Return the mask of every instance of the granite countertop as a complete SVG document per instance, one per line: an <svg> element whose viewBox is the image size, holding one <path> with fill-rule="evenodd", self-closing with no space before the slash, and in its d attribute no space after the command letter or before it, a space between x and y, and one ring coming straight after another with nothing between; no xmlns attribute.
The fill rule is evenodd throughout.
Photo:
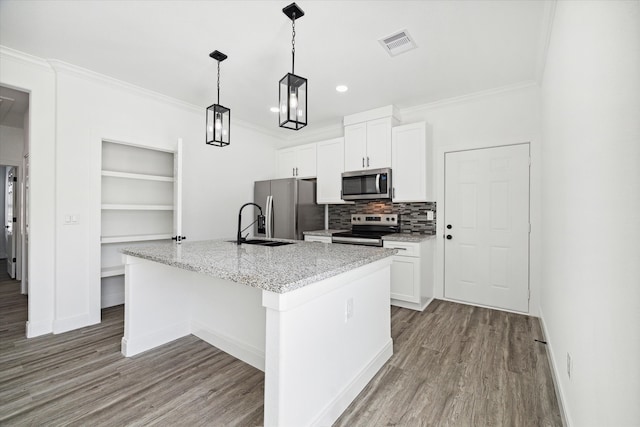
<svg viewBox="0 0 640 427"><path fill-rule="evenodd" d="M411 242L417 242L417 243L434 238L435 238L435 235L429 235L414 233L395 233L393 234L389 234L382 237L382 241L388 241Z"/></svg>
<svg viewBox="0 0 640 427"><path fill-rule="evenodd" d="M121 253L220 278L277 293L285 293L393 255L398 250L362 246L322 244L300 241L285 246L271 247L244 244L239 246L229 239L175 243L160 243L147 246L122 248ZM282 239L267 239L265 240L286 241Z"/></svg>
<svg viewBox="0 0 640 427"><path fill-rule="evenodd" d="M317 236L330 237L335 233L348 231L350 230L330 229L325 229L323 230L317 230L307 231L303 232L304 235Z"/></svg>

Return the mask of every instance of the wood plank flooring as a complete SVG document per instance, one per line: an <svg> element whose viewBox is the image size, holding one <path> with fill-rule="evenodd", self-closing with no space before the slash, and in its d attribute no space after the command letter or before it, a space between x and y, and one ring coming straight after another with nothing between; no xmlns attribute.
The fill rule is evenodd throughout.
<svg viewBox="0 0 640 427"><path fill-rule="evenodd" d="M120 340L123 334L123 307L103 309L101 324L62 334L25 339L24 330L27 314L27 298L19 294L19 283L8 279L0 262L0 426L45 425L140 426L145 425L188 426L253 426L262 424L264 373L191 336L131 358L120 355ZM392 331L395 354L337 421L335 426L436 426L560 426L561 422L544 346L533 339L541 337L538 321L534 318L436 300L423 313L392 307Z"/></svg>

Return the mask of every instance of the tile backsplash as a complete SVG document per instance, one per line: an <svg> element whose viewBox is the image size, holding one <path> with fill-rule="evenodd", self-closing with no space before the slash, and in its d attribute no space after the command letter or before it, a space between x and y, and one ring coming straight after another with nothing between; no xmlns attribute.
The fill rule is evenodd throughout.
<svg viewBox="0 0 640 427"><path fill-rule="evenodd" d="M337 205L329 205L329 228L334 229L351 229L350 216L353 214L377 213L382 214L399 214L400 218L400 228L402 233L416 233L430 235L434 235L436 231L436 202L406 203L392 203L386 200L374 200L370 201L358 201L353 204ZM427 220L427 211L434 211L434 220Z"/></svg>

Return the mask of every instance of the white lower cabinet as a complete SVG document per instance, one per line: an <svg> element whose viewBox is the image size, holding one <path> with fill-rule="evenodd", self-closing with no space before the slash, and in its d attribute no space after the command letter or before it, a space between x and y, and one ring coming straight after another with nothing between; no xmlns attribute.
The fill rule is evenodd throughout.
<svg viewBox="0 0 640 427"><path fill-rule="evenodd" d="M321 236L309 235L305 235L304 237L304 241L309 242L317 242L328 243L332 243L332 238L329 236Z"/></svg>
<svg viewBox="0 0 640 427"><path fill-rule="evenodd" d="M421 242L384 241L384 248L398 249L399 253L393 257L393 262L391 268L391 304L398 306L421 311L430 303L433 297L433 249L434 239L428 239Z"/></svg>

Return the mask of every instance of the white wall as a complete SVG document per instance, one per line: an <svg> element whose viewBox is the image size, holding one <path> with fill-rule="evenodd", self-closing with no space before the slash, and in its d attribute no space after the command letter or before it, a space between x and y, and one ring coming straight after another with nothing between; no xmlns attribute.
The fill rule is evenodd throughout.
<svg viewBox="0 0 640 427"><path fill-rule="evenodd" d="M53 299L54 295L55 233L54 228L55 194L55 165L53 160L55 155L55 74L46 61L0 46L0 84L30 93L29 123L30 153L30 190L31 194L29 218L30 233L29 258L29 319L27 323L27 333L29 337L51 332L53 327L54 307Z"/></svg>
<svg viewBox="0 0 640 427"><path fill-rule="evenodd" d="M564 1L557 4L542 90L543 109L542 184L543 203L542 280L541 311L569 426L628 426L640 424L640 104L640 1L571 2ZM566 359L569 352L573 363L571 377L567 376Z"/></svg>
<svg viewBox="0 0 640 427"><path fill-rule="evenodd" d="M540 281L540 237L541 233L540 220L540 173L540 87L532 83L477 94L421 106L400 111L402 123L408 123L424 120L432 126L434 147L435 189L437 205L437 236L444 235L444 153L450 151L506 145L526 142L530 143L532 160L531 171L531 215L532 231L530 239L530 281L531 297L529 313L537 316ZM442 238L438 236L436 240L435 281L435 298L443 298L444 292L444 247Z"/></svg>
<svg viewBox="0 0 640 427"><path fill-rule="evenodd" d="M238 207L253 198L253 181L270 177L274 174L274 147L279 141L237 121L232 122L232 138L230 147L221 148L208 146L203 141L204 110L57 61L47 61L0 46L0 84L30 92L30 116L25 119L30 137L31 191L29 265L29 308L28 337L51 332L62 332L100 321L100 158L102 138L172 149L180 136L184 142L184 168L183 231L189 240L234 236ZM63 226L64 214L78 214L79 225Z"/></svg>
<svg viewBox="0 0 640 427"><path fill-rule="evenodd" d="M234 236L238 209L243 203L253 200L253 181L274 175L273 163L275 139L232 122L231 145L221 148L206 145L204 141L204 110L56 61L51 61L57 73L56 227L56 316L53 332L60 332L98 322L100 318L100 194L101 142L103 138L161 148L174 149L178 138L183 138L183 233L189 241ZM63 225L63 217L70 214L79 215L79 225Z"/></svg>

